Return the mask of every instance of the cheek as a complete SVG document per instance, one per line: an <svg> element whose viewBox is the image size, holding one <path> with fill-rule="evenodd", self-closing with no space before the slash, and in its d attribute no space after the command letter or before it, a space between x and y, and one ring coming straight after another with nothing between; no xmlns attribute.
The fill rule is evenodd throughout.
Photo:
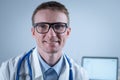
<svg viewBox="0 0 120 80"><path fill-rule="evenodd" d="M66 39L65 35L61 35L61 40L62 44L65 44L66 40Z"/></svg>
<svg viewBox="0 0 120 80"><path fill-rule="evenodd" d="M64 46L68 37L67 32L61 35L62 41L62 45Z"/></svg>
<svg viewBox="0 0 120 80"><path fill-rule="evenodd" d="M38 45L39 44L40 45L42 43L43 35L41 35L37 33L36 32L35 39Z"/></svg>

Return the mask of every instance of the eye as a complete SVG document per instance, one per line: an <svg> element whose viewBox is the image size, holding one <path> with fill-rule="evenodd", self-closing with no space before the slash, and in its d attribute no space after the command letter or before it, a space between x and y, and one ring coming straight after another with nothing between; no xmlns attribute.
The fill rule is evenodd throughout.
<svg viewBox="0 0 120 80"><path fill-rule="evenodd" d="M50 25L44 24L38 24L38 27L42 29L47 29L49 26Z"/></svg>
<svg viewBox="0 0 120 80"><path fill-rule="evenodd" d="M60 30L65 28L65 25L63 24L55 24L54 27L56 30Z"/></svg>

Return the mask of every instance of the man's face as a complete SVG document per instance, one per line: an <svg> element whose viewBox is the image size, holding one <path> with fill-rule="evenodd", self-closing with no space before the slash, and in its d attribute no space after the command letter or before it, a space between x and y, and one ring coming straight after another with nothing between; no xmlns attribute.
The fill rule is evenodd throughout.
<svg viewBox="0 0 120 80"><path fill-rule="evenodd" d="M51 27L48 32L44 34L41 34L37 32L36 28L32 28L32 34L36 41L38 50L39 52L43 52L52 54L55 53L60 52L62 51L62 47L63 48L67 38L68 38L69 35L71 30L70 28L71 27L67 28L65 32L61 34L55 33L53 29ZM41 10L36 13L34 19L34 23L39 23L43 22L52 23L58 23L56 22L67 23L68 21L68 20L65 14L61 12L49 10L47 9L45 10Z"/></svg>

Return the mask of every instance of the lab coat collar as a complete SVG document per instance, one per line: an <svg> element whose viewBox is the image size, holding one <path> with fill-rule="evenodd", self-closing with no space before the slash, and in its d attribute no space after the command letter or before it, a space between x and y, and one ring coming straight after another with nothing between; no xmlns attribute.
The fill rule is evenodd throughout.
<svg viewBox="0 0 120 80"><path fill-rule="evenodd" d="M41 68L39 62L37 53L37 49L36 47L33 51L32 55L31 60L33 60L32 64L33 66L33 70L34 72L33 73L35 77L35 80L39 80L37 79L42 80L43 80L43 76ZM66 80L69 80L69 72L70 68L67 60L65 56L64 55L65 62L65 66L62 71L60 75L58 80L64 80L62 79Z"/></svg>
<svg viewBox="0 0 120 80"><path fill-rule="evenodd" d="M38 79L43 80L43 76L41 68L39 62L37 53L37 49L36 47L33 51L32 55L31 60L33 60L32 64L33 68L33 73L35 77L35 80L36 80Z"/></svg>
<svg viewBox="0 0 120 80"><path fill-rule="evenodd" d="M62 79L66 80L69 80L69 72L70 68L67 60L65 56L65 55L64 53L65 65L65 66L62 71L59 77L59 80L64 80Z"/></svg>

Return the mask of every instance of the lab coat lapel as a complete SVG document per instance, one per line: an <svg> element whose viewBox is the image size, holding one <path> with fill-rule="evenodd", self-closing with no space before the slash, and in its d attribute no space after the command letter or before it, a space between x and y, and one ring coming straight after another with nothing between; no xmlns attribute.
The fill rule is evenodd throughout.
<svg viewBox="0 0 120 80"><path fill-rule="evenodd" d="M67 60L64 56L65 60L65 64L66 64L59 77L59 80L69 80L69 70L70 68Z"/></svg>
<svg viewBox="0 0 120 80"><path fill-rule="evenodd" d="M20 80L25 79L29 76L29 71L28 64L27 60L23 60L22 64L21 65L19 76L19 78Z"/></svg>
<svg viewBox="0 0 120 80"><path fill-rule="evenodd" d="M31 63L33 67L33 72L34 70L33 75L34 77L35 75L35 79L33 80L43 80L43 76L41 68L39 62L37 53L37 49L35 48L32 54L31 61L33 63ZM69 70L70 68L67 60L64 56L65 60L65 64L66 64L60 75L58 80L69 80Z"/></svg>
<svg viewBox="0 0 120 80"><path fill-rule="evenodd" d="M34 73L33 71L34 80L43 80L43 76L39 62L38 58L37 49L35 48L32 54L32 57L31 57L33 69Z"/></svg>

